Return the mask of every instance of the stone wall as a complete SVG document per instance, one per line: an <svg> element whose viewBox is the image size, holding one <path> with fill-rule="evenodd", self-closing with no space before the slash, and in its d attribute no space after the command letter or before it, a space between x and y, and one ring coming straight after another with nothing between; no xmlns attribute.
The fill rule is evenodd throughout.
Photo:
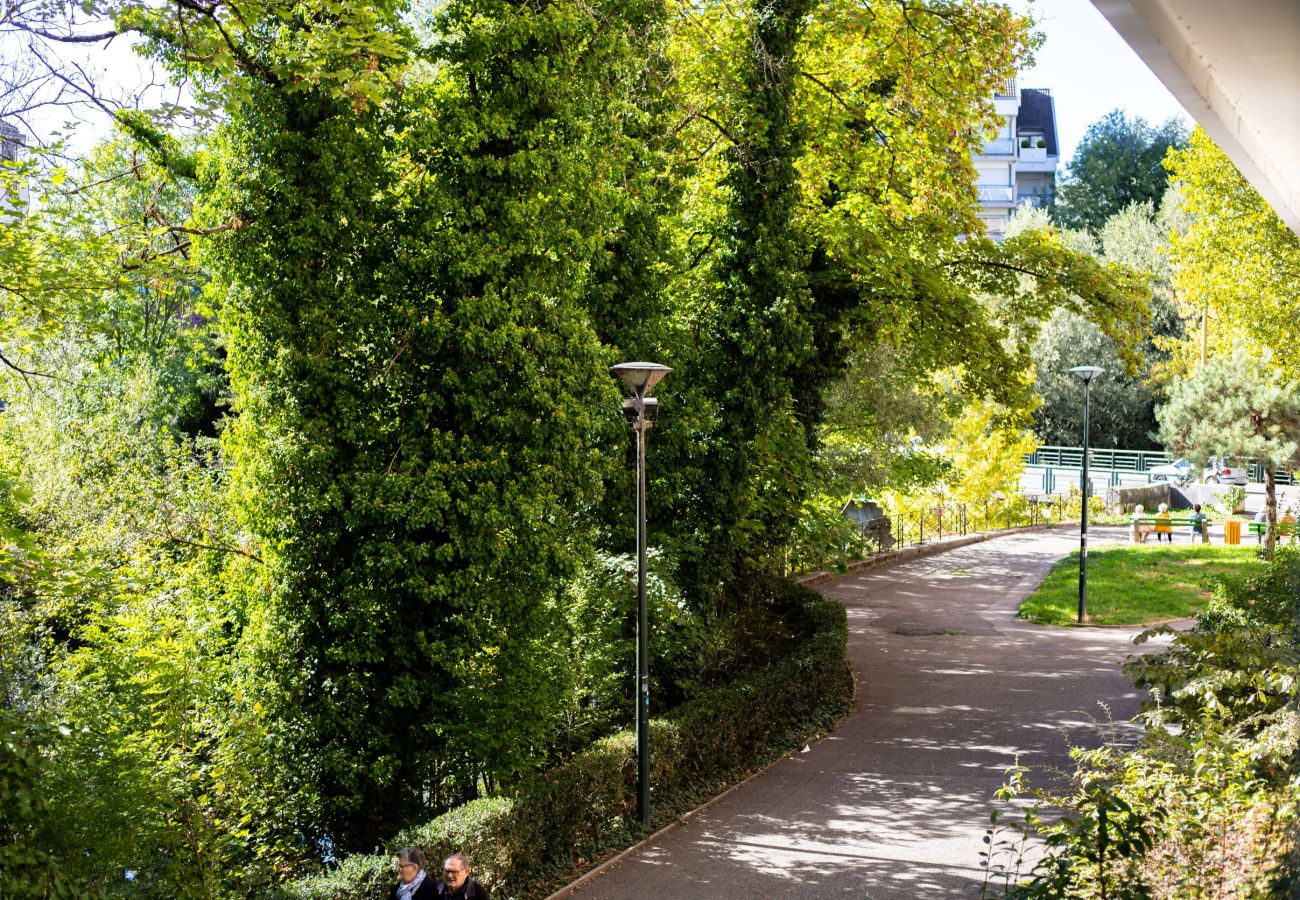
<svg viewBox="0 0 1300 900"><path fill-rule="evenodd" d="M1107 492L1107 512L1115 515L1132 513L1136 505L1142 505L1147 513L1154 513L1160 503L1166 503L1171 509L1190 508L1191 504L1179 489L1168 483L1155 483L1143 486L1121 487L1112 489Z"/></svg>

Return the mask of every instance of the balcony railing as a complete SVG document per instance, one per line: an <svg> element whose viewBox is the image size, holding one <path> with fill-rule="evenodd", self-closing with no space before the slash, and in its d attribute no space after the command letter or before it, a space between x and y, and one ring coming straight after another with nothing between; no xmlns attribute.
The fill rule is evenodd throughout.
<svg viewBox="0 0 1300 900"><path fill-rule="evenodd" d="M1011 97L1013 98L1017 96L1017 86L1016 79L1012 78L1006 80L995 86L994 91L995 97Z"/></svg>
<svg viewBox="0 0 1300 900"><path fill-rule="evenodd" d="M1017 193L1016 202L1018 206L1028 202L1033 206L1037 208L1048 208L1052 202L1052 196L1048 194L1038 193Z"/></svg>
<svg viewBox="0 0 1300 900"><path fill-rule="evenodd" d="M999 155L1008 156L1015 155L1015 150L1016 144L1014 140L1009 138L998 138L986 142L982 150L982 154L988 156L994 156Z"/></svg>
<svg viewBox="0 0 1300 900"><path fill-rule="evenodd" d="M977 186L978 199L980 203L1001 204L1009 204L1014 202L1015 188L1010 186Z"/></svg>

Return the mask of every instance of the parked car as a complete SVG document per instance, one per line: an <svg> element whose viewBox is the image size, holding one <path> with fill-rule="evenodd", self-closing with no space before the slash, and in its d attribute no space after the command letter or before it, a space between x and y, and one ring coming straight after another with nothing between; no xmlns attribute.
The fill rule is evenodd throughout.
<svg viewBox="0 0 1300 900"><path fill-rule="evenodd" d="M1243 486L1248 484L1248 472L1246 466L1242 465L1240 460L1224 457L1220 458L1212 457L1208 460L1201 479L1208 484L1230 484Z"/></svg>
<svg viewBox="0 0 1300 900"><path fill-rule="evenodd" d="M1171 482L1181 485L1190 484L1194 477L1194 465L1186 459L1180 458L1172 462L1153 467L1147 471L1150 482Z"/></svg>

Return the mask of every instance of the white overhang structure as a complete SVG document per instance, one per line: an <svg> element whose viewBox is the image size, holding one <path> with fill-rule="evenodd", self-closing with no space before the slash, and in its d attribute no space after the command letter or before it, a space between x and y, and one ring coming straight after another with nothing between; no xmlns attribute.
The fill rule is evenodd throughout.
<svg viewBox="0 0 1300 900"><path fill-rule="evenodd" d="M1290 229L1300 236L1300 0L1092 0L1094 5L1277 212Z"/></svg>

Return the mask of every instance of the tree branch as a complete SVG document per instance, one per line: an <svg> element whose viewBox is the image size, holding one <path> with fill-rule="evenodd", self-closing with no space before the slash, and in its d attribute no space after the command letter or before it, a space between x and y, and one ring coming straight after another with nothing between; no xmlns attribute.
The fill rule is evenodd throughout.
<svg viewBox="0 0 1300 900"><path fill-rule="evenodd" d="M112 31L90 35L67 34L61 35L21 23L12 23L15 28L24 32L49 40L61 43L92 43L111 40L118 36L118 32Z"/></svg>
<svg viewBox="0 0 1300 900"><path fill-rule="evenodd" d="M1045 273L1008 263L984 259L963 258L943 262L942 266L949 267L967 265L984 266L1001 269L1027 275L1039 279L1049 276Z"/></svg>
<svg viewBox="0 0 1300 900"><path fill-rule="evenodd" d="M69 383L72 383L56 375L25 369L15 363L0 353L0 363L8 367L22 376L25 382L30 386L30 382L29 377L38 377Z"/></svg>
<svg viewBox="0 0 1300 900"><path fill-rule="evenodd" d="M191 540L174 535L169 528L166 532L160 532L150 529L144 529L145 533L161 538L171 542L215 552L233 553L249 559L259 564L265 564L264 560L254 552L243 548L209 544Z"/></svg>

